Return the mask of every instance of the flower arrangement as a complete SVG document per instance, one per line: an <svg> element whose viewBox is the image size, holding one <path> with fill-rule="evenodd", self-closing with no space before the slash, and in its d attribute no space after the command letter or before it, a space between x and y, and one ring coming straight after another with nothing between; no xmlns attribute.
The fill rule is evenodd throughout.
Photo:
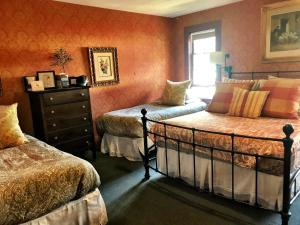
<svg viewBox="0 0 300 225"><path fill-rule="evenodd" d="M280 44L287 44L296 42L298 40L298 36L297 36L296 32L285 32L281 34L278 39Z"/></svg>
<svg viewBox="0 0 300 225"><path fill-rule="evenodd" d="M63 72L65 73L65 65L69 63L69 62L73 60L70 53L68 53L65 49L61 48L57 49L52 53L51 58L52 62L51 66L59 66L61 67Z"/></svg>

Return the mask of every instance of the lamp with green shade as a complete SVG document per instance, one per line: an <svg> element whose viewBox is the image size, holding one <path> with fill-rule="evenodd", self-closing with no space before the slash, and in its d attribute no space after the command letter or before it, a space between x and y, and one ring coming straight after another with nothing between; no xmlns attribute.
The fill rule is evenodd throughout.
<svg viewBox="0 0 300 225"><path fill-rule="evenodd" d="M213 64L220 65L228 75L230 75L232 71L232 66L228 66L226 63L226 61L229 57L230 55L227 53L221 51L217 51L215 52L211 52L210 55L210 62Z"/></svg>

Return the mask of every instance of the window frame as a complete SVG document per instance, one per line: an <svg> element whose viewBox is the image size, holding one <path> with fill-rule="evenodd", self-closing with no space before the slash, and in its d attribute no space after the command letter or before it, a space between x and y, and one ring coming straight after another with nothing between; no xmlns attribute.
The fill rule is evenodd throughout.
<svg viewBox="0 0 300 225"><path fill-rule="evenodd" d="M194 80L193 79L193 74L191 73L193 64L192 62L193 60L193 54L192 56L193 51L190 50L191 42L191 34L208 30L212 30L213 29L215 30L216 44L216 51L221 51L221 22L219 21L214 21L216 22L211 22L207 23L194 25L187 27L184 28L184 37L185 57L185 75L186 79ZM221 72L220 68L216 64L217 74L217 81L221 81ZM193 87L193 83L192 81L192 85Z"/></svg>

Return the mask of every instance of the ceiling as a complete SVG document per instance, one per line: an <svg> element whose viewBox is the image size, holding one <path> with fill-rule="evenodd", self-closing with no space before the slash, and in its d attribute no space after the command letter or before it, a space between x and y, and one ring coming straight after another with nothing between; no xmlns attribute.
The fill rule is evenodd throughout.
<svg viewBox="0 0 300 225"><path fill-rule="evenodd" d="M243 1L241 0L54 0L57 1L64 2L82 5L92 6L96 7L112 9L145 14L161 16L174 18L175 17L183 15L216 7L236 2Z"/></svg>

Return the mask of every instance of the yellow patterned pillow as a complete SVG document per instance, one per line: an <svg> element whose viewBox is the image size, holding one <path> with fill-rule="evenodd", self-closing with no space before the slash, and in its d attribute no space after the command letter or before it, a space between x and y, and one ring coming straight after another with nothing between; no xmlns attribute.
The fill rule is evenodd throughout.
<svg viewBox="0 0 300 225"><path fill-rule="evenodd" d="M0 149L4 149L4 148L17 146L23 144L28 141L21 130L19 126L19 123L17 113L17 103L7 106L0 106Z"/></svg>
<svg viewBox="0 0 300 225"><path fill-rule="evenodd" d="M239 88L235 88L233 94L232 100L230 104L228 115L234 116L238 116L250 118L256 118L260 116L264 105L269 94L269 91L250 91L243 89Z"/></svg>
<svg viewBox="0 0 300 225"><path fill-rule="evenodd" d="M185 105L185 102L186 92L189 87L191 83L191 81L190 80L179 82L174 82L167 80L166 86L164 90L163 95L161 99L161 103L167 105Z"/></svg>

